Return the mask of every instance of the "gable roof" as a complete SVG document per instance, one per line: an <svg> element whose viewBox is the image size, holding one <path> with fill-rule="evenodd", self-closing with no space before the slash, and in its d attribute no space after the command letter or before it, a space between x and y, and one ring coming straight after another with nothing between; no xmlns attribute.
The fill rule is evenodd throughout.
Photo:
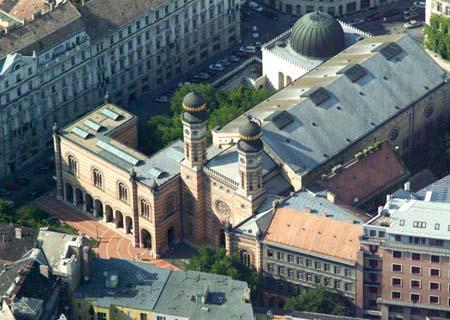
<svg viewBox="0 0 450 320"><path fill-rule="evenodd" d="M331 175L325 178L321 183L326 190L331 192L336 195L338 202L353 206L359 205L407 177L408 171L403 165L400 159L391 148L389 143L385 142L377 150L361 159L350 163L344 166Z"/></svg>
<svg viewBox="0 0 450 320"><path fill-rule="evenodd" d="M264 238L265 242L276 245L282 245L290 247L314 254L318 254L352 263L356 262L357 258L357 254L360 248L360 242L359 237L362 233L362 227L328 218L316 216L287 208L278 208L275 213Z"/></svg>
<svg viewBox="0 0 450 320"><path fill-rule="evenodd" d="M445 73L425 51L408 35L391 35L370 37L360 41L293 82L249 111L255 117L263 120L263 132L262 139L266 148L270 149L279 159L297 173L303 175L321 165L382 125L443 84ZM295 120L280 130L269 118L275 111L287 111ZM245 119L241 116L214 133L217 138L229 137L236 133L239 126ZM319 105L315 105L309 97L301 97L306 91L320 87L324 88L330 97ZM353 82L344 74L338 74L346 65L356 63L367 72ZM394 42L401 48L401 52L388 59L381 53L373 50L384 44Z"/></svg>

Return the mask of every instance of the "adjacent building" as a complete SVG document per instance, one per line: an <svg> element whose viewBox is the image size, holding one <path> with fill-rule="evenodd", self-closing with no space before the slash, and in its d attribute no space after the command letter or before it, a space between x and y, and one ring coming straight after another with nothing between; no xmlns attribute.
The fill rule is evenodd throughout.
<svg viewBox="0 0 450 320"><path fill-rule="evenodd" d="M140 95L175 79L180 74L204 62L210 57L240 41L239 0L201 0L133 1L102 0L82 1L82 5L76 7L66 0L35 1L13 0L0 3L0 87L1 125L3 129L0 134L0 176L11 174L35 160L46 151L51 144L52 123L67 124L99 104L107 91L111 92L112 99L121 105L126 105Z"/></svg>
<svg viewBox="0 0 450 320"><path fill-rule="evenodd" d="M61 308L68 305L68 297L79 284L82 278L83 271L89 264L89 253L90 247L82 237L54 232L45 229L41 229L38 236L37 243L17 261L4 264L0 273L0 295L2 302L0 315L6 319L28 319L43 320L56 318L61 312Z"/></svg>
<svg viewBox="0 0 450 320"><path fill-rule="evenodd" d="M450 225L449 216L450 208L447 197L432 200L432 191L427 191L424 198L412 196L404 198L399 192L395 192L401 197L389 196L384 207L380 207L379 214L365 224L362 242L370 246L370 255L366 256L370 264L376 264L381 270L377 272L380 278L379 282L377 303L381 306L382 319L400 318L409 319L443 318L450 318L450 266L450 240L449 235ZM441 189L441 194L447 194L448 183L444 190Z"/></svg>
<svg viewBox="0 0 450 320"><path fill-rule="evenodd" d="M429 24L430 22L431 15L436 14L448 16L450 15L450 5L448 1L442 0L426 0L425 15L426 23Z"/></svg>
<svg viewBox="0 0 450 320"><path fill-rule="evenodd" d="M133 319L155 319L159 320L178 319L189 319L193 320L210 319L234 319L253 320L254 316L250 300L250 290L245 282L234 280L227 276L217 275L193 271L179 272L160 269L148 264L116 259L103 260L99 259L93 259L90 277L74 293L72 305L72 319L78 320L91 318L109 320L123 319L125 317Z"/></svg>

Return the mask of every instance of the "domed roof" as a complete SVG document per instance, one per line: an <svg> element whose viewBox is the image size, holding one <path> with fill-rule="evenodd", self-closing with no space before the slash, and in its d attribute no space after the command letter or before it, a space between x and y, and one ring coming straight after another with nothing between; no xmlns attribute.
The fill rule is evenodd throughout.
<svg viewBox="0 0 450 320"><path fill-rule="evenodd" d="M205 101L201 95L194 91L193 91L189 93L188 93L183 99L182 105L184 110L190 112L198 112L202 111L206 109L206 105Z"/></svg>
<svg viewBox="0 0 450 320"><path fill-rule="evenodd" d="M344 49L345 45L345 35L341 25L334 17L324 12L316 11L307 14L300 18L295 24L292 29L290 39L290 45L297 53L310 58L327 58L335 55Z"/></svg>
<svg viewBox="0 0 450 320"><path fill-rule="evenodd" d="M183 99L182 105L184 110L185 110L182 114L182 120L183 120L189 123L201 123L207 120L206 102L201 95L194 91L192 91L186 95Z"/></svg>
<svg viewBox="0 0 450 320"><path fill-rule="evenodd" d="M253 119L249 116L247 116L246 121L240 126L239 131L240 139L246 141L252 141L257 140L260 138L261 134L261 128L260 124L256 122L257 121Z"/></svg>

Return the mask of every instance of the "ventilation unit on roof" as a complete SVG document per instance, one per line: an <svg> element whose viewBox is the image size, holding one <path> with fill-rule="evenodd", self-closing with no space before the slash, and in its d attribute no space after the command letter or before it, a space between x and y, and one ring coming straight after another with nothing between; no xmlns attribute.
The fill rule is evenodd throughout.
<svg viewBox="0 0 450 320"><path fill-rule="evenodd" d="M393 42L386 42L377 47L373 49L372 48L372 52L378 52L382 54L387 60L391 60L391 59L399 54L403 51L402 49L397 43Z"/></svg>
<svg viewBox="0 0 450 320"><path fill-rule="evenodd" d="M292 116L289 112L285 111L276 111L264 120L271 121L278 129L282 129L293 122L294 120Z"/></svg>
<svg viewBox="0 0 450 320"><path fill-rule="evenodd" d="M121 116L117 113L109 109L105 108L102 110L102 114L115 121L117 121L120 117Z"/></svg>
<svg viewBox="0 0 450 320"><path fill-rule="evenodd" d="M309 97L313 103L317 106L318 106L327 100L332 96L330 94L325 88L321 87L316 87L318 88L313 88L307 91L300 96L303 97Z"/></svg>
<svg viewBox="0 0 450 320"><path fill-rule="evenodd" d="M82 139L86 139L88 138L90 134L84 130L79 128L80 127L73 127L71 131L74 134L82 138Z"/></svg>
<svg viewBox="0 0 450 320"><path fill-rule="evenodd" d="M88 119L84 121L84 124L91 129L97 132L101 130L103 127L99 124L89 119Z"/></svg>
<svg viewBox="0 0 450 320"><path fill-rule="evenodd" d="M364 69L361 65L357 64L350 64L345 67L337 72L337 74L343 74L352 82L354 82L366 75L367 73L366 69Z"/></svg>
<svg viewBox="0 0 450 320"><path fill-rule="evenodd" d="M135 166L139 163L139 159L136 158L126 153L118 148L103 141L99 140L96 144L98 147L106 151L119 158L132 165Z"/></svg>

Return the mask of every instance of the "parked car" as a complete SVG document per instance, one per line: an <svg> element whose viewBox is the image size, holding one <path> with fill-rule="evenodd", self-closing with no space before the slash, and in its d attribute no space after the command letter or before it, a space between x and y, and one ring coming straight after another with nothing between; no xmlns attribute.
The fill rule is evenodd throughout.
<svg viewBox="0 0 450 320"><path fill-rule="evenodd" d="M202 72L193 76L195 77L193 78L198 79L209 79L210 77L210 75L209 74L205 72Z"/></svg>
<svg viewBox="0 0 450 320"><path fill-rule="evenodd" d="M166 96L159 96L161 97L157 97L154 101L158 103L167 103L169 102L169 98Z"/></svg>
<svg viewBox="0 0 450 320"><path fill-rule="evenodd" d="M247 18L250 16L250 12L249 12L246 10L241 10L241 16Z"/></svg>
<svg viewBox="0 0 450 320"><path fill-rule="evenodd" d="M259 38L259 33L257 32L253 32L252 35L253 38L255 39Z"/></svg>
<svg viewBox="0 0 450 320"><path fill-rule="evenodd" d="M9 182L11 183L6 183L4 186L4 188L10 191L20 190L21 188L22 187L18 184L14 182Z"/></svg>
<svg viewBox="0 0 450 320"><path fill-rule="evenodd" d="M408 14L404 15L404 20L408 21L413 19L417 17L418 17L418 13L417 11L413 11Z"/></svg>
<svg viewBox="0 0 450 320"><path fill-rule="evenodd" d="M415 20L411 20L409 21L403 25L405 29L411 29L419 27L422 25L422 22Z"/></svg>
<svg viewBox="0 0 450 320"><path fill-rule="evenodd" d="M418 11L419 8L418 7L413 5L413 6L406 8L408 9L403 10L403 14L406 15L411 14L409 13Z"/></svg>
<svg viewBox="0 0 450 320"><path fill-rule="evenodd" d="M246 46L244 47L240 47L240 49L239 50L243 52L250 53L256 53L256 47L254 46Z"/></svg>
<svg viewBox="0 0 450 320"><path fill-rule="evenodd" d="M392 17L398 15L402 13L399 9L391 9L384 12L384 17Z"/></svg>
<svg viewBox="0 0 450 320"><path fill-rule="evenodd" d="M223 65L222 65L218 63L214 64L209 65L209 68L210 70L223 71L224 69Z"/></svg>
<svg viewBox="0 0 450 320"><path fill-rule="evenodd" d="M262 14L268 18L269 18L275 21L278 21L279 19L277 14L273 12L268 10L264 10Z"/></svg>
<svg viewBox="0 0 450 320"><path fill-rule="evenodd" d="M256 2L254 1L250 1L248 4L250 8L258 12L263 12L263 8Z"/></svg>
<svg viewBox="0 0 450 320"><path fill-rule="evenodd" d="M0 188L0 196L2 197L9 196L11 193L9 190L2 188Z"/></svg>
<svg viewBox="0 0 450 320"><path fill-rule="evenodd" d="M426 2L424 1L416 1L414 2L414 6L415 6L419 8L425 9L426 5Z"/></svg>
<svg viewBox="0 0 450 320"><path fill-rule="evenodd" d="M257 49L261 49L262 45L263 44L259 41L257 41L256 43L255 41L255 46Z"/></svg>
<svg viewBox="0 0 450 320"><path fill-rule="evenodd" d="M356 26L361 24L364 23L364 19L359 18L355 18L351 20L347 23L352 26Z"/></svg>
<svg viewBox="0 0 450 320"><path fill-rule="evenodd" d="M21 186L25 186L29 185L30 181L29 179L25 178L16 178L14 182Z"/></svg>
<svg viewBox="0 0 450 320"><path fill-rule="evenodd" d="M371 15L370 15L365 19L369 22L380 20L382 20L384 17L383 13L382 13L379 12L375 13Z"/></svg>
<svg viewBox="0 0 450 320"><path fill-rule="evenodd" d="M227 66L231 64L230 61L229 62L227 58L224 58L219 60L215 63L217 64L224 65L222 66Z"/></svg>
<svg viewBox="0 0 450 320"><path fill-rule="evenodd" d="M228 57L228 60L231 62L239 62L240 60L240 58L239 57L235 55L232 55Z"/></svg>

